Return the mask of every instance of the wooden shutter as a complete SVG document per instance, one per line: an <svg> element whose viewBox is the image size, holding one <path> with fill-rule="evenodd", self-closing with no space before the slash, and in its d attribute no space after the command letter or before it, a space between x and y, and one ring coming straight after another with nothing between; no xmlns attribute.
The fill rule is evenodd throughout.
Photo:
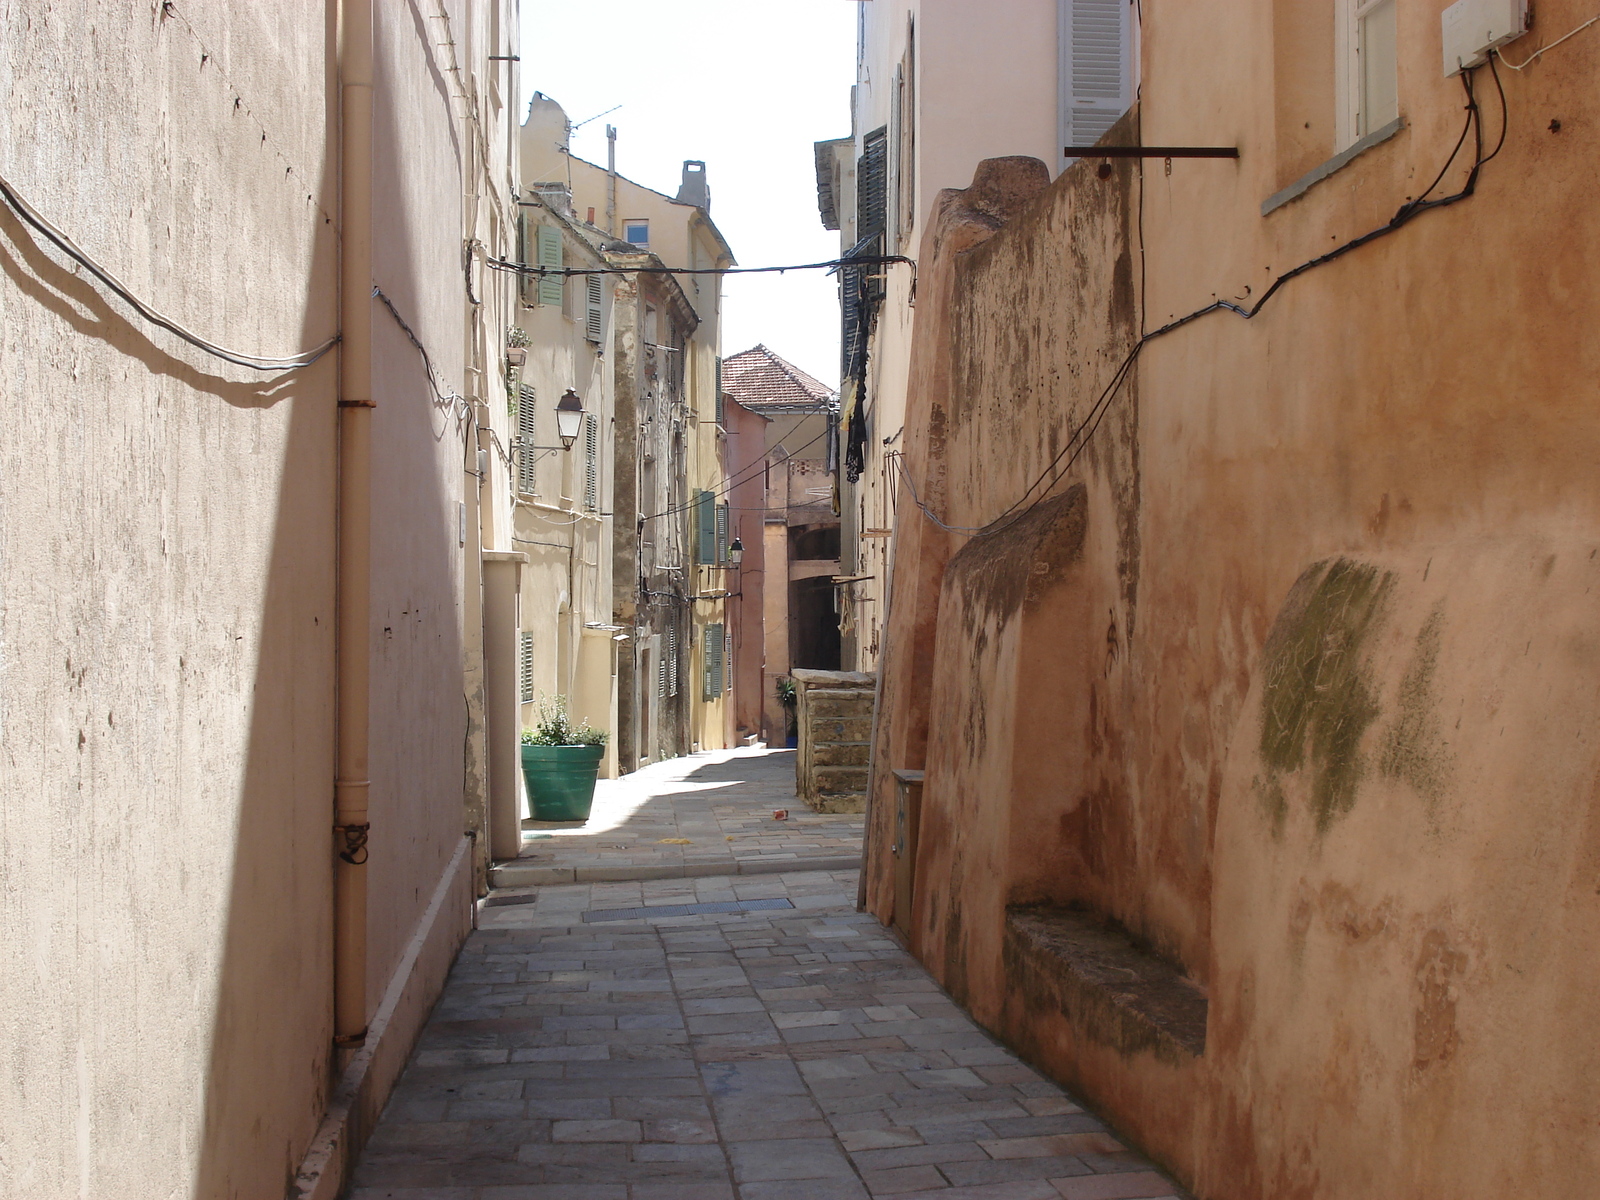
<svg viewBox="0 0 1600 1200"><path fill-rule="evenodd" d="M697 519L696 560L699 564L712 565L716 564L716 518L714 496L709 492L701 490L696 493L695 503Z"/></svg>
<svg viewBox="0 0 1600 1200"><path fill-rule="evenodd" d="M599 345L603 339L603 285L602 276L589 274L586 278L586 320L585 337L592 343Z"/></svg>
<svg viewBox="0 0 1600 1200"><path fill-rule="evenodd" d="M716 565L726 565L728 554L728 542L729 506L725 503L715 506L715 531Z"/></svg>
<svg viewBox="0 0 1600 1200"><path fill-rule="evenodd" d="M715 414L717 425L726 427L726 399L723 387L723 360L719 355L715 360Z"/></svg>
<svg viewBox="0 0 1600 1200"><path fill-rule="evenodd" d="M887 171L888 137L887 127L881 127L865 135L857 172L858 202L858 214L856 236L858 241L885 232L887 216Z"/></svg>
<svg viewBox="0 0 1600 1200"><path fill-rule="evenodd" d="M668 695L673 696L678 694L679 682L678 651L676 633L676 615L667 629L667 655L665 660L668 666L668 675L667 679Z"/></svg>
<svg viewBox="0 0 1600 1200"><path fill-rule="evenodd" d="M536 391L530 384L520 384L517 407L517 434L519 441L517 460L517 488L521 493L537 494L536 452L532 448L536 442Z"/></svg>
<svg viewBox="0 0 1600 1200"><path fill-rule="evenodd" d="M658 660L657 698L663 698L667 697L668 675L668 665L667 656L663 653Z"/></svg>
<svg viewBox="0 0 1600 1200"><path fill-rule="evenodd" d="M1128 0L1059 0L1058 21L1059 43L1060 123L1064 145L1094 145L1128 108Z"/></svg>
<svg viewBox="0 0 1600 1200"><path fill-rule="evenodd" d="M712 701L722 695L724 684L724 627L720 624L708 624L705 630L703 660L704 664L703 699Z"/></svg>
<svg viewBox="0 0 1600 1200"><path fill-rule="evenodd" d="M537 261L535 265L546 268L559 269L563 268L563 249L561 231L552 225L537 225ZM561 306L564 298L564 277L557 275L539 276L538 291L538 304Z"/></svg>
<svg viewBox="0 0 1600 1200"><path fill-rule="evenodd" d="M598 504L598 422L593 415L585 415L585 482L584 503L588 511L597 511Z"/></svg>
<svg viewBox="0 0 1600 1200"><path fill-rule="evenodd" d="M534 634L528 631L521 631L519 635L519 657L518 674L520 703L531 703L534 699L533 670L533 654Z"/></svg>

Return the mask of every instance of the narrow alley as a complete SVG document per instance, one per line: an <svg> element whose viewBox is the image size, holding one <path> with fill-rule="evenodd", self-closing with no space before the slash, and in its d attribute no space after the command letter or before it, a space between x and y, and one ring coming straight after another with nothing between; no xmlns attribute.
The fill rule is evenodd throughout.
<svg viewBox="0 0 1600 1200"><path fill-rule="evenodd" d="M841 857L859 853L861 816L811 814L793 797L793 753L758 749L693 755L602 784L588 831L529 825L522 860L501 870L509 885L491 893L356 1172L355 1200L841 1200L886 1196L956 1200L1129 1200L1184 1195L1071 1098L981 1031L870 915L855 911L856 870L839 868ZM526 885L532 872L569 882Z"/></svg>

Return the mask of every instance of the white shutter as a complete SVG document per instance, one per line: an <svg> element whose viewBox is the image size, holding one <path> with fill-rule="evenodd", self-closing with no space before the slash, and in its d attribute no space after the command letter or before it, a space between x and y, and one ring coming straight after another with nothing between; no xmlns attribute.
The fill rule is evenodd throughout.
<svg viewBox="0 0 1600 1200"><path fill-rule="evenodd" d="M587 340L597 345L601 343L603 338L603 285L602 276L589 274L586 278L586 326L585 335Z"/></svg>
<svg viewBox="0 0 1600 1200"><path fill-rule="evenodd" d="M592 512L598 510L598 422L593 415L585 415L585 484L584 501L586 510Z"/></svg>
<svg viewBox="0 0 1600 1200"><path fill-rule="evenodd" d="M1058 15L1060 106L1060 128L1063 146L1094 145L1129 107L1130 0L1059 0Z"/></svg>
<svg viewBox="0 0 1600 1200"><path fill-rule="evenodd" d="M531 703L534 699L533 668L533 648L534 636L532 632L522 630L519 637L519 666L518 671L520 703Z"/></svg>
<svg viewBox="0 0 1600 1200"><path fill-rule="evenodd" d="M537 441L536 430L535 390L531 385L521 384L519 390L517 409L517 435L520 443L517 458L517 487L520 492L531 495L537 492L536 454L532 448Z"/></svg>
<svg viewBox="0 0 1600 1200"><path fill-rule="evenodd" d="M668 694L675 697L678 693L679 684L678 661L678 652L676 634L676 617L668 628L667 633L667 656L665 660L667 667Z"/></svg>

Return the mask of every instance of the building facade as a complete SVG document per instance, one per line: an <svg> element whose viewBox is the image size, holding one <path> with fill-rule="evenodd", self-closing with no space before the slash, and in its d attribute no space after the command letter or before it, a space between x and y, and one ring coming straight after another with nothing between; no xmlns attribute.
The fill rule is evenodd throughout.
<svg viewBox="0 0 1600 1200"><path fill-rule="evenodd" d="M858 6L858 55L850 137L816 143L819 207L825 228L839 230L843 254L860 257L912 256L940 189L966 186L981 159L1027 154L1058 172L1067 160L1063 147L1094 143L1131 103L1138 86L1138 6L1123 0L1016 0L1000 6L977 6L957 0L879 0ZM881 650L890 533L896 522L911 344L916 314L916 268L899 262L840 271L842 315L840 497L843 574L861 577L853 592L863 615L842 638L845 667L873 671Z"/></svg>
<svg viewBox="0 0 1600 1200"><path fill-rule="evenodd" d="M604 329L593 353L606 359L612 401L609 452L609 616L590 625L596 649L604 636L614 657L614 764L620 774L664 758L732 745L734 734L728 661L727 438L719 419L720 271L735 264L732 253L709 216L710 197L702 162L687 162L678 195L668 196L570 154L568 118L557 102L536 92L521 134L524 176L532 189L556 200L571 231L603 258L606 275L568 277L568 292L582 285L590 295L601 279ZM576 271L578 261L557 263L553 251L542 265Z"/></svg>
<svg viewBox="0 0 1600 1200"><path fill-rule="evenodd" d="M495 722L483 642L485 561L510 548L505 464L492 451L509 440L502 351L515 297L484 264L514 251L516 150L512 118L517 7L503 0L455 0L417 12L349 0L310 7L81 5L72 15L12 7L0 16L0 78L9 99L0 146L0 396L13 432L0 443L0 640L4 646L0 921L8 1066L0 1083L0 1194L22 1196L335 1196L467 932L485 864Z"/></svg>
<svg viewBox="0 0 1600 1200"><path fill-rule="evenodd" d="M1106 145L1237 149L1238 158L1082 158L1053 181L1048 158L996 157L935 199L920 234L918 291L869 827L868 904L986 1025L1071 1086L1205 1199L1481 1197L1584 1191L1600 1151L1591 1120L1600 905L1595 886L1593 607L1600 429L1590 409L1594 165L1587 151L1600 42L1577 3L1541 5L1534 29L1467 71L1441 57L1442 2L1383 5L1143 6L1141 103L1106 134Z"/></svg>

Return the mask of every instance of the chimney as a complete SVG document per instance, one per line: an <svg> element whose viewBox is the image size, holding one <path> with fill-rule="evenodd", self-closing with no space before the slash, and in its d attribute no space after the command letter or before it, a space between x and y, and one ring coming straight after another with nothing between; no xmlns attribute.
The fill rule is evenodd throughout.
<svg viewBox="0 0 1600 1200"><path fill-rule="evenodd" d="M683 164L681 185L676 197L677 202L691 204L709 211L710 199L705 170L705 162L697 160L686 160Z"/></svg>

